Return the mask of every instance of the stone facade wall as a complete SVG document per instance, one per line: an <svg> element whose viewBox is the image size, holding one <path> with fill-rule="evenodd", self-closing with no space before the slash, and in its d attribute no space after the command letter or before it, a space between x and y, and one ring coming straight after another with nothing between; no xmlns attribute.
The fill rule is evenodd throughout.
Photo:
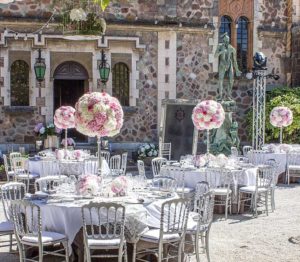
<svg viewBox="0 0 300 262"><path fill-rule="evenodd" d="M293 62L292 69L293 69L292 74L292 85L295 86L300 86L300 27L298 26L293 29L293 38L292 51L292 64Z"/></svg>

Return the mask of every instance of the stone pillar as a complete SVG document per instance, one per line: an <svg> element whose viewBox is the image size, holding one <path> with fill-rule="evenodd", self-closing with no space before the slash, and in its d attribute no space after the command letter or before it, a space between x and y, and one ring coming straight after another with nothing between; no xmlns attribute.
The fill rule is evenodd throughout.
<svg viewBox="0 0 300 262"><path fill-rule="evenodd" d="M158 75L158 100L157 98L158 127L160 123L161 101L164 99L176 99L176 71L177 49L177 37L176 32L169 32L158 32L158 71L157 69Z"/></svg>

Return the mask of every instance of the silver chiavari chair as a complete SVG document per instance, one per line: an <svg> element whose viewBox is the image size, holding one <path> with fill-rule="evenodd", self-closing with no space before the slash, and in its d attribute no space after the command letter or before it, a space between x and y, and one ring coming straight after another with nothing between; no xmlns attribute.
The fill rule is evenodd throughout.
<svg viewBox="0 0 300 262"><path fill-rule="evenodd" d="M177 186L177 182L174 178L163 176L157 176L152 179L152 183L151 188L154 189L162 191L165 191L176 192Z"/></svg>
<svg viewBox="0 0 300 262"><path fill-rule="evenodd" d="M205 181L201 181L196 184L195 188L194 203L193 202L194 206L193 211L195 211L197 210L200 203L198 203L201 199L202 196L210 191L209 183Z"/></svg>
<svg viewBox="0 0 300 262"><path fill-rule="evenodd" d="M19 251L20 261L37 261L33 259L38 259L38 261L42 262L45 255L50 255L55 256L62 257L68 262L69 260L68 240L66 236L62 234L55 232L46 231L42 231L42 225L41 212L40 207L32 202L23 200L17 200L12 202L12 212L16 238ZM37 247L39 252L38 257L32 258L26 258L26 251L32 247ZM52 251L46 251L43 247L51 247L59 246L58 250L56 249ZM61 244L63 245L63 248L60 248Z"/></svg>
<svg viewBox="0 0 300 262"><path fill-rule="evenodd" d="M248 157L250 163L254 164L255 165L259 165L263 164L265 160L264 161L265 157L265 151L261 150L250 150L248 153L247 157Z"/></svg>
<svg viewBox="0 0 300 262"><path fill-rule="evenodd" d="M248 201L252 202L251 203L251 207L254 214L256 218L258 214L258 206L261 202L265 207L266 213L268 216L268 197L271 186L273 179L273 168L270 166L259 166L258 169L256 177L256 185L254 186L248 186L242 187L239 189L238 212L239 213L241 203L244 202L245 206Z"/></svg>
<svg viewBox="0 0 300 262"><path fill-rule="evenodd" d="M150 243L155 244L155 248L148 248L137 252L136 259L138 261L149 261L143 258L147 254L154 254L158 258L157 261L160 262L164 260L168 261L173 259L178 261L182 261L182 254L183 250L186 231L187 221L189 212L190 200L180 198L167 201L162 204L161 212L160 225L160 229L151 229L145 233L140 237L140 240ZM168 245L167 253L164 253L164 249L165 245Z"/></svg>
<svg viewBox="0 0 300 262"><path fill-rule="evenodd" d="M101 157L103 157L109 165L110 159L110 152L106 150L101 150L101 154L100 152ZM98 157L98 152L96 152L96 157Z"/></svg>
<svg viewBox="0 0 300 262"><path fill-rule="evenodd" d="M273 177L271 185L269 192L270 199L271 203L271 207L273 213L275 209L275 192L276 186L278 182L278 177L279 175L277 171L279 165L278 164L275 159L270 159L265 162L265 165L273 167L272 168Z"/></svg>
<svg viewBox="0 0 300 262"><path fill-rule="evenodd" d="M248 152L254 149L253 148L252 146L245 145L247 146L243 146L243 150L242 148L243 152L243 156L246 157L248 156Z"/></svg>
<svg viewBox="0 0 300 262"><path fill-rule="evenodd" d="M9 236L9 241L4 240L0 242L2 243L6 243L8 242L10 244L5 244L0 246L3 247L9 246L10 248L10 252L12 252L13 240L14 229L12 213L11 212L11 207L12 201L17 200L23 199L25 195L26 191L26 187L24 183L14 182L10 182L1 186L1 194L2 204L6 221L1 222L0 225L0 236Z"/></svg>
<svg viewBox="0 0 300 262"><path fill-rule="evenodd" d="M8 162L7 156L4 153L3 155L3 160L5 169L6 177L7 175L7 180L8 182L12 180L14 180L14 176L15 174Z"/></svg>
<svg viewBox="0 0 300 262"><path fill-rule="evenodd" d="M97 175L98 173L98 158L96 157L90 157L84 160L84 174L90 174Z"/></svg>
<svg viewBox="0 0 300 262"><path fill-rule="evenodd" d="M66 176L48 176L40 178L39 178L35 180L34 185L35 189L35 193L40 192L49 193L50 191L54 191L56 187L63 183L67 178Z"/></svg>
<svg viewBox="0 0 300 262"><path fill-rule="evenodd" d="M122 205L114 203L94 203L92 202L82 207L83 233L84 238L85 256L86 260L84 261L90 262L92 258L118 258L118 262L122 262L122 257L127 262L127 253L126 242L124 234L125 220L125 207ZM104 254L98 254L93 255L91 250L105 250ZM108 251L118 250L118 254L116 256Z"/></svg>
<svg viewBox="0 0 300 262"><path fill-rule="evenodd" d="M172 149L171 143L160 143L159 146L159 157L166 158L169 160L171 160L171 147Z"/></svg>
<svg viewBox="0 0 300 262"><path fill-rule="evenodd" d="M157 157L151 160L153 161L151 161L152 167L153 177L158 176L160 175L160 171L161 167L167 163L167 159L162 157Z"/></svg>
<svg viewBox="0 0 300 262"><path fill-rule="evenodd" d="M42 161L41 159L42 172L41 176L43 177L50 176L60 176L60 172L59 163L56 159L43 159Z"/></svg>
<svg viewBox="0 0 300 262"><path fill-rule="evenodd" d="M110 158L110 160L109 165L111 173L111 175L116 176L120 175L121 165L121 156L119 155L115 155Z"/></svg>
<svg viewBox="0 0 300 262"><path fill-rule="evenodd" d="M13 152L9 154L9 159L12 166L12 162L14 158L18 158L22 157L21 153L19 152Z"/></svg>
<svg viewBox="0 0 300 262"><path fill-rule="evenodd" d="M127 162L128 153L127 152L123 152L125 153L122 153L121 158L122 158L121 165L121 174L125 175L126 174Z"/></svg>
<svg viewBox="0 0 300 262"><path fill-rule="evenodd" d="M208 185L198 183L199 187L196 190L194 205L193 220L189 221L187 225L187 234L191 234L192 238L197 262L200 262L200 241L201 241L207 256L207 261L210 261L209 246L209 236L211 225L213 220L214 202L214 196L213 192L207 191ZM189 257L194 254L188 253L187 254ZM186 241L185 244L190 244L190 241ZM205 243L203 243L203 239L205 239Z"/></svg>
<svg viewBox="0 0 300 262"><path fill-rule="evenodd" d="M137 164L139 176L144 177L146 179L147 179L146 177L145 166L143 161L141 160L137 160Z"/></svg>
<svg viewBox="0 0 300 262"><path fill-rule="evenodd" d="M300 150L294 151L296 150L288 152L287 157L286 177L286 183L289 184L290 182L290 178L293 177L300 177Z"/></svg>

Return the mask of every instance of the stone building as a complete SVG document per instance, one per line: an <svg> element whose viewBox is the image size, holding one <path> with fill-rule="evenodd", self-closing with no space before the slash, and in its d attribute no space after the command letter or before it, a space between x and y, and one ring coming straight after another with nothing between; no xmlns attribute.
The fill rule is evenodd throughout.
<svg viewBox="0 0 300 262"><path fill-rule="evenodd" d="M250 71L252 67L252 56L257 51L262 51L268 58L268 71L280 75L280 81L268 80L268 87L292 85L298 85L300 81L299 71L300 63L299 57L300 45L298 24L300 17L300 3L296 0L157 0L130 0L112 1L104 12L91 5L92 1L48 0L19 0L6 5L0 0L0 130L0 144L11 142L28 144L34 143L35 137L33 131L35 124L41 121L52 122L54 110L60 105L71 104L86 91L99 91L104 88L100 82L98 68L101 58L101 49L105 51L112 71L105 90L121 99L125 112L125 123L121 133L113 140L119 142L134 142L157 141L158 125L160 120L161 100L167 98L205 99L215 97L217 92L217 73L218 62L214 57L220 33L228 32L231 37L231 44L237 48L239 68L244 72ZM91 9L100 17L104 17L107 23L106 33L102 38L99 34L89 35L81 34L81 24L68 24L65 20L64 12L80 7ZM245 117L252 104L252 81L241 78L235 81L233 97L237 103L238 110L235 116L239 123L239 133L242 141L247 142L247 123ZM38 54L39 48L46 64L45 81L41 84L35 80L34 64Z"/></svg>

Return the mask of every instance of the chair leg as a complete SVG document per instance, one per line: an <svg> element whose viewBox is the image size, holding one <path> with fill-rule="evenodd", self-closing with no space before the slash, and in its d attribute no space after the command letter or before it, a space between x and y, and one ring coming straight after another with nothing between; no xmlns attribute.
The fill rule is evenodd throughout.
<svg viewBox="0 0 300 262"><path fill-rule="evenodd" d="M266 213L268 217L268 191L266 191L265 196L265 201Z"/></svg>
<svg viewBox="0 0 300 262"><path fill-rule="evenodd" d="M39 262L43 262L43 247L39 247Z"/></svg>
<svg viewBox="0 0 300 262"><path fill-rule="evenodd" d="M241 194L239 191L238 196L238 206L237 213L238 215L240 211L241 201Z"/></svg>
<svg viewBox="0 0 300 262"><path fill-rule="evenodd" d="M199 262L200 262L199 246L199 235L198 231L195 235L195 243L194 245L196 257L196 261ZM201 239L202 241L202 237L201 235Z"/></svg>
<svg viewBox="0 0 300 262"><path fill-rule="evenodd" d="M272 212L274 212L275 208L275 188L274 188L272 189L271 190L271 198Z"/></svg>
<svg viewBox="0 0 300 262"><path fill-rule="evenodd" d="M125 242L124 247L124 261L127 262L128 262L127 251L127 245ZM122 255L121 257L121 262L122 260Z"/></svg>
<svg viewBox="0 0 300 262"><path fill-rule="evenodd" d="M225 206L225 220L227 220L228 206L228 196L226 196L226 200L224 201L226 201Z"/></svg>
<svg viewBox="0 0 300 262"><path fill-rule="evenodd" d="M136 260L136 243L133 243L133 251L132 258L132 262L135 262Z"/></svg>
<svg viewBox="0 0 300 262"><path fill-rule="evenodd" d="M209 239L210 229L210 225L209 227L205 234L205 248L207 259L208 262L210 262L210 258L209 247Z"/></svg>
<svg viewBox="0 0 300 262"><path fill-rule="evenodd" d="M10 246L9 251L11 254L12 250L12 234L10 234L9 237Z"/></svg>
<svg viewBox="0 0 300 262"><path fill-rule="evenodd" d="M253 202L254 208L254 212L256 219L258 215L257 208L257 194L255 194L254 197L254 204Z"/></svg>
<svg viewBox="0 0 300 262"><path fill-rule="evenodd" d="M68 242L69 241L65 242L64 246L65 244L65 256L66 262L69 262L69 251Z"/></svg>

